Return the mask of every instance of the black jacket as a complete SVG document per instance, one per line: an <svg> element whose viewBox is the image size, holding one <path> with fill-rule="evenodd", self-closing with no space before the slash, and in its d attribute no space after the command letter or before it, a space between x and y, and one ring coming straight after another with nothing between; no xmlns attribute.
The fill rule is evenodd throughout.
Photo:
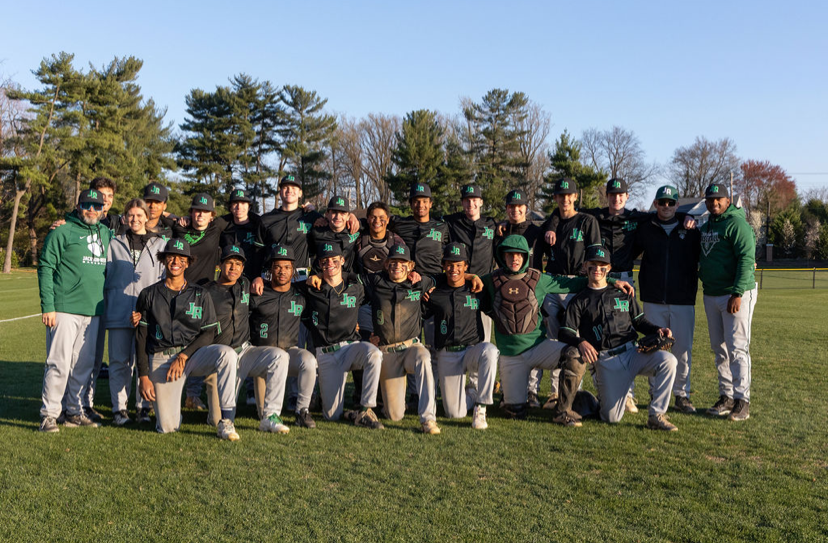
<svg viewBox="0 0 828 543"><path fill-rule="evenodd" d="M601 243L599 226L597 220L589 214L580 212L570 219L561 219L558 209L555 209L542 227L544 233L548 231L555 231L556 235L555 245L551 247L542 238L538 243L538 251L536 251L535 258L539 257L541 252L548 256L545 272L555 275L582 275L582 266L587 246Z"/></svg>
<svg viewBox="0 0 828 543"><path fill-rule="evenodd" d="M320 291L309 287L305 293L307 305L303 313L303 322L310 333L313 340L313 345L317 348L329 346L344 341L360 341L360 336L356 328L358 320L359 307L364 303L365 295L364 288L356 274L343 273L343 282L333 288L323 281Z"/></svg>
<svg viewBox="0 0 828 543"><path fill-rule="evenodd" d="M422 275L430 275L435 276L442 273L442 263L443 249L449 242L449 229L445 222L432 219L422 224L411 217L402 218L393 216L388 229L399 235L410 250L415 264L415 270Z"/></svg>
<svg viewBox="0 0 828 543"><path fill-rule="evenodd" d="M640 226L635 238L634 255L643 254L639 276L639 291L642 302L682 305L695 305L698 286L698 269L701 234L698 229L687 230L683 226L683 221L677 221L669 237L656 217Z"/></svg>
<svg viewBox="0 0 828 543"><path fill-rule="evenodd" d="M240 347L250 340L249 314L250 308L250 281L242 275L233 286L225 286L215 282L208 283L205 288L212 299L218 322L218 329L214 344L227 345L235 349Z"/></svg>
<svg viewBox="0 0 828 543"><path fill-rule="evenodd" d="M286 350L292 347L298 346L299 340L300 320L306 306L305 291L305 282L292 284L290 289L285 292L277 292L269 285L265 285L262 295L251 297L251 303L250 326L252 343L257 346L273 346Z"/></svg>
<svg viewBox="0 0 828 543"><path fill-rule="evenodd" d="M449 229L451 241L465 244L469 253L469 273L476 274L481 276L490 273L493 269L494 239L497 223L491 217L482 217L476 221L470 221L462 211L443 218Z"/></svg>
<svg viewBox="0 0 828 543"><path fill-rule="evenodd" d="M437 277L435 289L430 292L429 299L425 304L425 318L435 317L435 349L440 349L465 345L469 346L477 344L482 341L484 337L481 316L479 295L472 293L468 282L460 287L452 287L448 285L445 276Z"/></svg>

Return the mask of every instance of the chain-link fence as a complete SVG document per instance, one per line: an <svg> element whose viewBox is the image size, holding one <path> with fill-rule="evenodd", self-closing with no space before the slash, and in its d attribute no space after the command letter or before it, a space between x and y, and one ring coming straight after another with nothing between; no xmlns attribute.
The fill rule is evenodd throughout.
<svg viewBox="0 0 828 543"><path fill-rule="evenodd" d="M759 289L813 289L828 288L828 268L756 268L756 281L759 285Z"/></svg>

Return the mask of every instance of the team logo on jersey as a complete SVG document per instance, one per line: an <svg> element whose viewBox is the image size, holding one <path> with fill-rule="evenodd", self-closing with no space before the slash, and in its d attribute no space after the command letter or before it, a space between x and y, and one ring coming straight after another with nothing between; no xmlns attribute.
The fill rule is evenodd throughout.
<svg viewBox="0 0 828 543"><path fill-rule="evenodd" d="M356 307L356 296L351 296L346 293L343 293L343 298L340 304L348 308L352 308Z"/></svg>
<svg viewBox="0 0 828 543"><path fill-rule="evenodd" d="M424 237L430 238L437 242L441 242L442 238L442 233L432 228L429 233Z"/></svg>
<svg viewBox="0 0 828 543"><path fill-rule="evenodd" d="M629 308L630 304L629 300L622 300L618 298L614 298L615 304L612 309L618 310L624 312L629 312Z"/></svg>
<svg viewBox="0 0 828 543"><path fill-rule="evenodd" d="M635 231L637 227L637 224L633 221L624 221L622 228L623 231Z"/></svg>
<svg viewBox="0 0 828 543"><path fill-rule="evenodd" d="M259 334L261 338L267 338L268 336L268 324L266 323L262 323L260 327L260 329Z"/></svg>
<svg viewBox="0 0 828 543"><path fill-rule="evenodd" d="M407 299L411 301L420 301L421 297L421 293L420 291L408 290L408 292L406 298Z"/></svg>
<svg viewBox="0 0 828 543"><path fill-rule="evenodd" d="M303 305L299 304L298 305L295 301L291 301L291 305L289 310L287 311L297 317L301 316L301 314L303 310Z"/></svg>
<svg viewBox="0 0 828 543"><path fill-rule="evenodd" d="M440 326L440 330L441 334L446 335L448 332L447 326L447 322L446 320L442 320Z"/></svg>
<svg viewBox="0 0 828 543"><path fill-rule="evenodd" d="M248 244L253 244L255 241L255 236L253 232L247 232L245 237L244 242Z"/></svg>
<svg viewBox="0 0 828 543"><path fill-rule="evenodd" d="M583 242L583 231L582 229L574 228L571 234L570 239L573 240L577 242Z"/></svg>
<svg viewBox="0 0 828 543"><path fill-rule="evenodd" d="M702 237L701 242L702 250L705 256L708 256L711 251L715 245L719 242L719 233L716 231L709 231L705 232L702 232Z"/></svg>
<svg viewBox="0 0 828 543"><path fill-rule="evenodd" d="M349 234L349 241L350 243L354 243L360 236L359 232L353 234Z"/></svg>
<svg viewBox="0 0 828 543"><path fill-rule="evenodd" d="M242 293L241 304L248 305L249 303L249 296L250 296L248 292L244 292Z"/></svg>
<svg viewBox="0 0 828 543"><path fill-rule="evenodd" d="M464 307L468 307L473 310L477 310L479 307L479 300L469 295L466 296L466 301L464 305Z"/></svg>
<svg viewBox="0 0 828 543"><path fill-rule="evenodd" d="M189 316L193 319L202 319L202 314L203 308L195 305L192 301L189 305L189 309L184 313Z"/></svg>
<svg viewBox="0 0 828 543"><path fill-rule="evenodd" d="M481 236L491 240L494 236L494 229L489 227L484 227L484 230Z"/></svg>
<svg viewBox="0 0 828 543"><path fill-rule="evenodd" d="M307 234L310 230L311 226L310 224L303 221L298 221L298 226L297 231L302 232L300 233Z"/></svg>

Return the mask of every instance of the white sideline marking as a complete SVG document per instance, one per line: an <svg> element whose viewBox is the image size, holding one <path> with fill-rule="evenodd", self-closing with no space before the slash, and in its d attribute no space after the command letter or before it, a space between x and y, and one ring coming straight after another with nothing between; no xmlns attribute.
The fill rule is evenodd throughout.
<svg viewBox="0 0 828 543"><path fill-rule="evenodd" d="M21 320L38 316L42 315L39 313L27 316L20 317L4 320L0 320L0 323L2 323L14 321Z"/></svg>

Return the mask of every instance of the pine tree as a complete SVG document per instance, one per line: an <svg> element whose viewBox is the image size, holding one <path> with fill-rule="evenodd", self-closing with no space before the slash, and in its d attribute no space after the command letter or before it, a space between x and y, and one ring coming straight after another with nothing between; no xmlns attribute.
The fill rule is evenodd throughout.
<svg viewBox="0 0 828 543"><path fill-rule="evenodd" d="M432 190L440 192L443 181L440 176L444 155L442 147L443 130L437 120L436 113L426 110L417 110L409 113L404 118L401 129L396 134L396 145L392 159L396 167L396 173L386 178L397 202L402 203L407 202L410 186L418 182L430 185Z"/></svg>
<svg viewBox="0 0 828 543"><path fill-rule="evenodd" d="M584 165L581 161L580 156L581 150L580 143L574 140L565 129L556 143L554 151L549 153L551 171L545 178L545 184L537 196L545 202L543 209L547 213L551 212L554 207L554 185L556 181L566 177L573 179L577 182L580 190L580 207L594 207L598 205L599 188L607 182L607 177L606 173L594 170L591 166Z"/></svg>
<svg viewBox="0 0 828 543"><path fill-rule="evenodd" d="M445 148L445 161L438 176L439 182L432 189L433 200L432 215L439 216L452 213L460 209L460 191L462 186L471 182L473 175L472 165L470 161L470 156L463 147L457 136L453 134L446 137Z"/></svg>

